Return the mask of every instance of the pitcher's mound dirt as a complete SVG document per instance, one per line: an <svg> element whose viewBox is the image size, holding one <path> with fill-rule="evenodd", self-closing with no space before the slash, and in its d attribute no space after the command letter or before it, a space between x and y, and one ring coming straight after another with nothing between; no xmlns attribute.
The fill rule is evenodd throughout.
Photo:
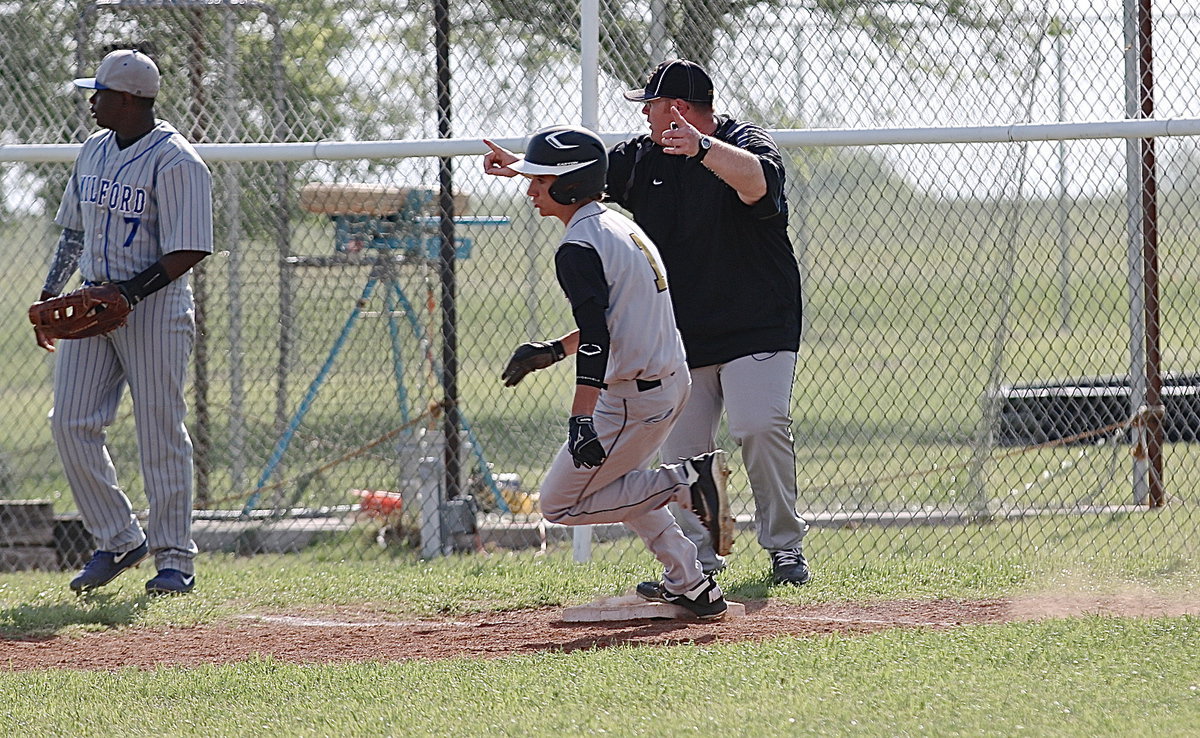
<svg viewBox="0 0 1200 738"><path fill-rule="evenodd" d="M560 652L625 645L706 644L835 633L867 633L895 627L949 628L954 626L1092 614L1144 617L1200 614L1200 600L1113 596L1004 599L973 601L899 601L798 605L773 602L746 602L747 616L716 623L660 620L563 623L561 607L430 619L404 620L368 609L333 608L282 613L258 613L215 624L182 628L135 628L42 637L0 637L0 669L15 670L54 668L109 670L125 667L188 666L243 661L257 654L292 663L312 663L456 658L490 658L537 652Z"/></svg>

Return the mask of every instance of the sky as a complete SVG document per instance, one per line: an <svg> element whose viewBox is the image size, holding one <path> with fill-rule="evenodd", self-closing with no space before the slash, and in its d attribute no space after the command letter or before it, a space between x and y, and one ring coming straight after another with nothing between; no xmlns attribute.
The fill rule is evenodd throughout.
<svg viewBox="0 0 1200 738"><path fill-rule="evenodd" d="M883 53L860 33L832 26L826 17L802 13L780 16L778 9L745 19L736 38L723 36L713 68L719 110L755 120L766 127L910 127L1008 124L1026 122L1110 120L1125 117L1123 0L1091 0L1082 2L1027 2L1030 12L1067 18L1069 32L1059 40L1045 38L1038 46L1005 44L1022 52L1004 63L997 63L980 49L979 40L952 29L934 28L925 38L953 52L934 59L916 53L903 61ZM546 124L579 123L582 105L577 61L570 58L528 69L515 62L526 51L519 39L512 39L491 67L464 49L452 55L455 137L521 136ZM1010 191L1014 180L1007 168L1016 154L993 145L880 147L874 150L917 188L950 196L987 196ZM1200 8L1193 10L1188 0L1158 0L1155 10L1155 117L1200 117ZM1029 193L1044 196L1062 190L1071 195L1092 194L1124 186L1124 143L1117 141L1030 144L1023 152L1028 168L1023 181ZM403 71L415 61L385 40L363 43L330 66L333 73L366 86L376 75ZM638 106L621 98L625 83L602 74L599 98L601 131L641 131L646 127ZM31 209L31 183L20 167L4 166L2 185L9 208ZM437 181L433 163L426 161L400 162L383 176L427 185ZM942 72L925 76L911 71L913 64L940 64ZM397 95L390 105L414 105L398 87L381 93ZM417 137L436 137L435 121L427 119ZM506 185L475 178L471 186L494 188ZM473 162L459 164L468 172Z"/></svg>

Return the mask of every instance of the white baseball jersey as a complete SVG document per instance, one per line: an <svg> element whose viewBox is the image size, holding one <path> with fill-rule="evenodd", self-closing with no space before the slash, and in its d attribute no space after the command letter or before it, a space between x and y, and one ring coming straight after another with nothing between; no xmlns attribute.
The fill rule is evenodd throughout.
<svg viewBox="0 0 1200 738"><path fill-rule="evenodd" d="M606 313L611 345L605 380L607 384L639 378L659 378L674 372L685 360L685 351L676 326L667 280L660 256L654 244L634 222L598 203L589 203L578 210L571 219L563 236L562 243L573 243L594 249L600 257L609 291L609 304Z"/></svg>
<svg viewBox="0 0 1200 738"><path fill-rule="evenodd" d="M157 261L162 255L179 250L213 252L211 181L209 170L190 143L167 122L158 120L154 129L124 151L117 147L116 133L104 129L88 137L78 157L55 221L65 228L83 231L85 247L78 268L87 282L117 281L131 278Z"/></svg>
<svg viewBox="0 0 1200 738"><path fill-rule="evenodd" d="M564 444L539 488L541 510L548 521L569 526L621 522L637 534L664 567L663 580L672 592L687 592L705 581L695 548L665 506L678 495L688 493L687 470L678 463L646 469L674 425L691 387L683 343L676 326L666 276L655 244L630 220L594 201L578 208L568 225L561 242L593 249L599 256L608 293L605 317L611 343L603 388L593 413L594 429L608 456L598 468L577 467Z"/></svg>

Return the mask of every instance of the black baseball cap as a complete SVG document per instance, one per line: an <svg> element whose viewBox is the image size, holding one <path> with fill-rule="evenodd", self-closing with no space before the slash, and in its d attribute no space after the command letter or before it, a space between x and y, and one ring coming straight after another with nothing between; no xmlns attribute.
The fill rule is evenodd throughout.
<svg viewBox="0 0 1200 738"><path fill-rule="evenodd" d="M712 80L704 69L696 63L681 58L662 62L650 76L644 89L629 90L623 94L628 101L643 102L659 98L672 98L685 100L691 102L712 103L714 99Z"/></svg>

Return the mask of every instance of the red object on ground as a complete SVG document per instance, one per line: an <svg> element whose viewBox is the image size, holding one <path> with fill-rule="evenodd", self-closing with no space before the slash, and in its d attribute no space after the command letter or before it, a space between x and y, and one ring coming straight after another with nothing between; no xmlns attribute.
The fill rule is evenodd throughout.
<svg viewBox="0 0 1200 738"><path fill-rule="evenodd" d="M402 506L402 497L401 493L382 490L368 490L356 489L350 491L361 498L360 510L373 517L387 517L399 513Z"/></svg>

